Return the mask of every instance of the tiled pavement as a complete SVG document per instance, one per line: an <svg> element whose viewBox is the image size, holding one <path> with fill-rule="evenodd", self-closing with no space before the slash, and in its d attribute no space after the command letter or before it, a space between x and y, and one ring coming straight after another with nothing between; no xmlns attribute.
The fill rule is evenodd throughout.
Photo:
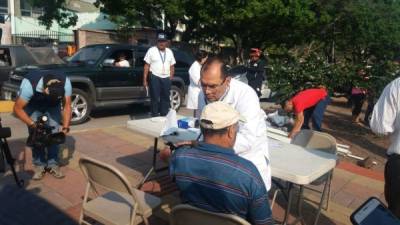
<svg viewBox="0 0 400 225"><path fill-rule="evenodd" d="M154 142L151 138L131 131L123 127L108 128L71 133L59 154L63 165L62 170L66 175L64 179L56 179L47 174L42 181L31 181L32 172L31 151L23 145L25 140L17 140L9 141L10 148L17 159L16 165L19 176L25 180L26 189L38 195L76 219L79 217L80 208L85 185L85 180L79 168L78 161L81 156L89 156L115 166L125 174L134 186L142 180L144 174L150 167L152 156L150 148ZM332 224L350 224L349 217L352 211L370 196L376 196L383 200L383 174L364 169L345 162L340 162L334 172L330 205L328 211L323 211L319 224L327 225ZM168 224L168 213L171 207L179 202L178 194L170 184L165 185L166 178L161 183L151 182L143 186L145 190L162 196L163 201L162 206L151 219L151 224ZM314 192L306 191L305 195L308 200L304 205L305 220L310 224L315 214L315 204L313 203L318 197ZM279 201L273 210L275 220L282 220L284 201ZM8 183L13 184L13 178L9 172L0 175L0 184Z"/></svg>

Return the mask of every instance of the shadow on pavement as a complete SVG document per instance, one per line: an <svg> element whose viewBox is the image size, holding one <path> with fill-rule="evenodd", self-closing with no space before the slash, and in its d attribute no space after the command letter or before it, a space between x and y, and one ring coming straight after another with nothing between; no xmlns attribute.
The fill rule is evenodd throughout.
<svg viewBox="0 0 400 225"><path fill-rule="evenodd" d="M60 167L61 166L66 166L68 165L70 160L73 158L75 150L75 146L76 142L75 138L72 136L67 136L64 144L60 145L59 158Z"/></svg>

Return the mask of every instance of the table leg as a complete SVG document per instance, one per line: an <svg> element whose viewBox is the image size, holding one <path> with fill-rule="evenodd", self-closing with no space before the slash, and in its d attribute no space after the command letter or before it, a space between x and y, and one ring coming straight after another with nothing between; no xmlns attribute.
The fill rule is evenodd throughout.
<svg viewBox="0 0 400 225"><path fill-rule="evenodd" d="M156 138L158 137L154 138L153 153L153 160L152 165L155 170L156 166L157 157L158 149L158 138Z"/></svg>
<svg viewBox="0 0 400 225"><path fill-rule="evenodd" d="M305 223L302 212L303 202L304 185L300 185L299 196L298 195L297 210L297 218L295 220L292 224L296 224L300 221L301 224L305 224Z"/></svg>
<svg viewBox="0 0 400 225"><path fill-rule="evenodd" d="M156 165L158 149L158 137L155 137L154 140L153 151L153 155L152 166L146 174L140 184L138 185L138 189L140 189L147 180L152 173L156 171Z"/></svg>
<svg viewBox="0 0 400 225"><path fill-rule="evenodd" d="M287 225L288 224L288 220L289 218L291 205L293 196L292 197L293 188L293 184L289 182L288 185L288 198L287 207L285 213L283 224L283 225Z"/></svg>
<svg viewBox="0 0 400 225"><path fill-rule="evenodd" d="M330 181L332 177L331 174L333 171L334 170L330 171L328 175L328 179L325 182L324 188L322 193L321 200L319 204L317 214L315 219L314 224L315 225L318 223L319 215L320 217L321 210L325 197L328 185L330 184ZM328 200L329 202L329 199Z"/></svg>

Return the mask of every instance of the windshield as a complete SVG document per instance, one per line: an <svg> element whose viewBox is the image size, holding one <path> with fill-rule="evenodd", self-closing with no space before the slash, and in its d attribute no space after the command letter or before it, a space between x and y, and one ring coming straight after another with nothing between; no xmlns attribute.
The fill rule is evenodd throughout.
<svg viewBox="0 0 400 225"><path fill-rule="evenodd" d="M69 59L69 62L74 63L80 63L95 64L100 58L104 53L106 50L106 46L93 46L89 47L85 47L81 49Z"/></svg>

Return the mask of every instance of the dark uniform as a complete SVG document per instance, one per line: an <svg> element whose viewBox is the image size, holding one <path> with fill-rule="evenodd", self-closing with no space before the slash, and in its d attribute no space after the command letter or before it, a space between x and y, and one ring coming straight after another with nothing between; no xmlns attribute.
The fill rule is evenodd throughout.
<svg viewBox="0 0 400 225"><path fill-rule="evenodd" d="M264 80L266 75L265 74L265 68L266 64L265 60L261 59L256 60L258 61L250 61L248 68L248 71L246 76L248 81L248 85L252 87L256 92L259 98L261 95L261 91L262 83Z"/></svg>

